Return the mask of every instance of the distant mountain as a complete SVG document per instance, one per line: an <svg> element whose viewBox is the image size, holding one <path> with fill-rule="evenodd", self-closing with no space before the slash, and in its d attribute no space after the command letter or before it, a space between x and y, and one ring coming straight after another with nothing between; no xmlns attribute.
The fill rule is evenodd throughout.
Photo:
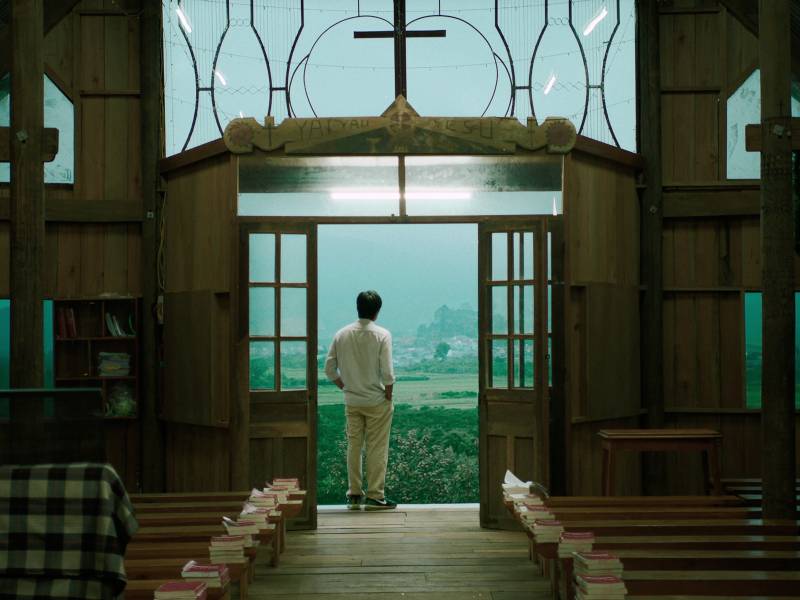
<svg viewBox="0 0 800 600"><path fill-rule="evenodd" d="M478 330L478 314L476 310L466 306L454 309L444 305L435 310L433 321L428 324L420 325L417 330L417 342L427 342L446 339L458 336L463 336L476 339Z"/></svg>

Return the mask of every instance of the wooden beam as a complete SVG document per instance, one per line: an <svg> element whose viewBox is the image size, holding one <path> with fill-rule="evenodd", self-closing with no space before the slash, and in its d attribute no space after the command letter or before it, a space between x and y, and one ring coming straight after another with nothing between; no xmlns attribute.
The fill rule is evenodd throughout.
<svg viewBox="0 0 800 600"><path fill-rule="evenodd" d="M12 387L25 388L42 387L44 373L43 328L44 270L45 231L44 224L44 170L42 161L44 100L42 27L43 0L11 0L12 25L11 34L11 96L12 102L10 130L14 132L10 137L11 178L10 189L10 271L11 323L10 382ZM28 421L36 418L36 408L21 408L26 415L22 419Z"/></svg>
<svg viewBox="0 0 800 600"><path fill-rule="evenodd" d="M792 140L786 133L791 125L791 13L790 0L760 0L760 22L759 51L761 74L761 246L763 326L761 450L763 487L763 515L765 519L796 519L796 508L794 484L796 475L795 388L794 214L792 180Z"/></svg>
<svg viewBox="0 0 800 600"><path fill-rule="evenodd" d="M42 17L42 33L44 37L64 18L71 13L73 9L81 0L48 0L46 4L46 9ZM10 51L11 45L10 28L7 26L0 30L0 76L2 76L10 70Z"/></svg>
<svg viewBox="0 0 800 600"><path fill-rule="evenodd" d="M746 126L745 133L746 150L753 152L760 152L762 147L762 136L760 124L750 124ZM800 150L800 118L791 118L790 122L791 133L790 131L792 150Z"/></svg>
<svg viewBox="0 0 800 600"><path fill-rule="evenodd" d="M720 0L720 3L727 8L728 12L733 16L749 31L758 38L759 32L758 20L759 20L758 0Z"/></svg>
<svg viewBox="0 0 800 600"><path fill-rule="evenodd" d="M618 164L638 171L644 169L646 162L644 157L640 155L584 136L578 135L574 146L573 151L581 152L605 159Z"/></svg>
<svg viewBox="0 0 800 600"><path fill-rule="evenodd" d="M156 2L144 2L140 20L140 55L139 59L141 102L141 157L143 204L144 219L142 225L141 253L143 310L142 327L142 396L140 401L142 453L142 487L145 492L165 491L166 481L164 428L158 416L159 396L158 389L159 353L157 331L159 327L155 314L159 293L158 278L158 250L159 240L158 215L160 206L158 187L158 162L163 154L160 132L162 124L162 81L161 77L162 59L162 27L161 4Z"/></svg>
<svg viewBox="0 0 800 600"><path fill-rule="evenodd" d="M739 186L695 186L665 187L663 191L663 212L664 218L686 218L732 216L760 216L760 190L758 185L741 185Z"/></svg>
<svg viewBox="0 0 800 600"><path fill-rule="evenodd" d="M638 122L649 125L640 129L639 148L647 164L644 174L646 186L641 191L641 259L642 281L646 286L642 307L642 407L647 410L644 420L648 428L663 428L664 418L663 375L663 278L662 241L663 219L660 58L659 38L660 28L658 3L647 0L637 0L637 68L638 94L640 101ZM649 494L664 494L666 464L662 457L651 453L643 461L642 485Z"/></svg>
<svg viewBox="0 0 800 600"><path fill-rule="evenodd" d="M58 130L54 128L45 128L43 131L42 148L42 162L49 162L53 160L58 150ZM10 149L11 129L7 127L0 127L0 162L5 162L10 161Z"/></svg>
<svg viewBox="0 0 800 600"><path fill-rule="evenodd" d="M45 198L45 222L99 223L133 223L142 221L142 201L106 201L58 198ZM0 221L7 221L10 217L10 202L9 198L0 197Z"/></svg>

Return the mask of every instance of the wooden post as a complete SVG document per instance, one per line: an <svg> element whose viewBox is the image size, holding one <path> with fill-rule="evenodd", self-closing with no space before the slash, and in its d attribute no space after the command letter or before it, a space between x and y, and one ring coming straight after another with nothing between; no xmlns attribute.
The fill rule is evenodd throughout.
<svg viewBox="0 0 800 600"><path fill-rule="evenodd" d="M165 490L165 450L163 427L158 415L158 381L159 361L157 323L154 313L159 293L157 277L158 218L158 161L162 154L162 103L161 52L162 44L161 3L144 2L140 22L141 150L143 206L142 237L142 292L143 298L142 325L142 388L141 411L142 466L141 481L143 492L157 492Z"/></svg>
<svg viewBox="0 0 800 600"><path fill-rule="evenodd" d="M761 249L763 304L762 435L763 518L796 518L795 490L796 464L795 452L794 311L794 225L792 200L790 119L791 115L791 67L790 0L759 0L759 50L761 74Z"/></svg>
<svg viewBox="0 0 800 600"><path fill-rule="evenodd" d="M641 190L641 258L642 281L646 286L641 318L643 359L642 364L642 380L643 408L647 409L646 424L647 428L662 428L664 421L663 375L663 344L662 195L661 118L659 24L658 3L648 0L638 0L637 13L637 77L640 106L638 118L639 150L646 160L646 187ZM665 457L656 453L648 453L643 456L643 486L647 494L665 494Z"/></svg>
<svg viewBox="0 0 800 600"><path fill-rule="evenodd" d="M10 251L11 323L10 386L35 388L43 386L44 364L43 337L43 291L45 234L44 223L44 172L42 160L43 128L43 61L42 0L11 0L12 23L11 28L11 114ZM25 416L26 421L32 422L34 415Z"/></svg>

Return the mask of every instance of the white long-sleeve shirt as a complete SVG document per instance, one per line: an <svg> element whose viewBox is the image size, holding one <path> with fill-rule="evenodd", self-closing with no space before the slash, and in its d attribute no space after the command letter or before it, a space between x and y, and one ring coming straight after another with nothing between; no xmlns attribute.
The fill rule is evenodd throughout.
<svg viewBox="0 0 800 600"><path fill-rule="evenodd" d="M376 406L385 400L385 386L394 384L395 380L392 362L392 339L389 331L378 326L371 319L361 319L343 328L335 335L326 359L325 372L328 379L334 381L340 377L344 384L345 403L352 406Z"/></svg>

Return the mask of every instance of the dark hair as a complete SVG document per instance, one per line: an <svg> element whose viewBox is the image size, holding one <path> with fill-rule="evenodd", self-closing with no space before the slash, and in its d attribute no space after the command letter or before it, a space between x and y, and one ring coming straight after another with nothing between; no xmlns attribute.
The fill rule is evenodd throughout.
<svg viewBox="0 0 800 600"><path fill-rule="evenodd" d="M382 305L382 300L379 294L375 290L361 291L357 297L356 303L359 318L374 319L377 317Z"/></svg>

